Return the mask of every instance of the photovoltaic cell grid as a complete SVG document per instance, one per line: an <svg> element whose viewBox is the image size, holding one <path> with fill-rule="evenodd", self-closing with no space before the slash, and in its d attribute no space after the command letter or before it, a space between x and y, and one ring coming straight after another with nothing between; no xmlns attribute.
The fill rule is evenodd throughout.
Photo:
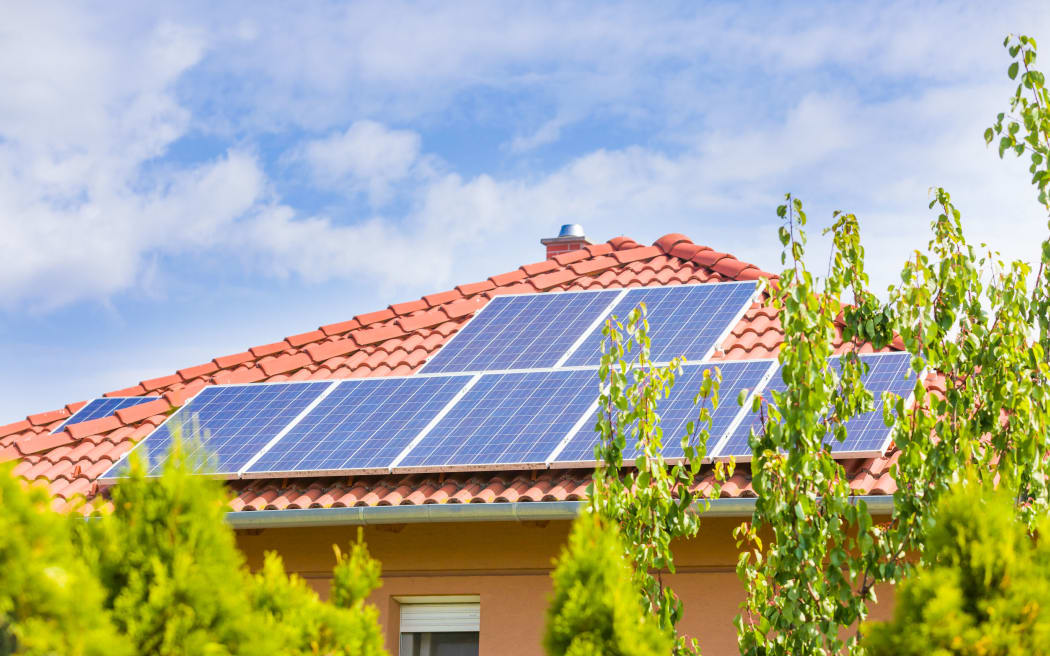
<svg viewBox="0 0 1050 656"><path fill-rule="evenodd" d="M558 370L551 372L512 373L484 375L397 466L402 467L463 467L479 465L541 464L588 411L598 394L597 374L591 370Z"/></svg>
<svg viewBox="0 0 1050 656"><path fill-rule="evenodd" d="M709 454L730 428L739 414L747 410L738 405L737 398L740 391L753 392L776 364L769 361L724 362L718 365L684 365L669 396L661 401L658 408L663 434L663 454L665 458L680 458L685 456L680 440L687 434L688 424L692 420L696 426L700 409L706 405L712 416L708 442ZM553 462L560 463L594 463L594 449L600 439L595 429L598 416L596 410ZM719 406L713 409L711 399L699 399L699 404L695 403L706 371L713 378L716 368L721 371L722 379L719 389ZM633 460L638 453L628 430L628 444L624 454L625 460Z"/></svg>
<svg viewBox="0 0 1050 656"><path fill-rule="evenodd" d="M604 314L620 290L611 291L554 293L513 296L499 296L493 299L420 370L425 373L482 371L553 367L590 325Z"/></svg>
<svg viewBox="0 0 1050 656"><path fill-rule="evenodd" d="M248 469L246 473L312 472L317 473L356 469L386 468L471 379L470 375L441 377L379 378L343 381L266 453Z"/></svg>
<svg viewBox="0 0 1050 656"><path fill-rule="evenodd" d="M658 287L630 289L609 313L623 320L641 303L645 302L651 340L651 359L657 362L666 362L676 357L683 356L692 362L705 358L721 336L730 329L732 321L746 309L757 288L756 282L738 282L680 286ZM566 361L565 366L598 365L601 356L602 326L598 326Z"/></svg>
<svg viewBox="0 0 1050 656"><path fill-rule="evenodd" d="M864 384L874 397L874 411L854 417L846 423L847 439L840 443L830 434L825 438L834 454L859 453L883 453L887 447L890 437L890 427L884 426L882 392L889 392L905 397L910 396L915 378L906 376L911 370L909 353L861 354L860 359L868 365L869 371L861 378ZM748 414L715 455L721 457L750 458L751 452L748 440L751 429L761 430L763 414L750 412L748 407ZM764 404L772 404L772 391L783 392L787 389L778 369L762 392ZM839 357L830 360L837 370L839 364Z"/></svg>
<svg viewBox="0 0 1050 656"><path fill-rule="evenodd" d="M202 448L208 455L209 474L234 475L328 388L333 381L303 383L260 384L207 387L146 438L136 447L147 460L150 475L159 474L172 442L172 431L181 426L183 439L191 441L190 457L198 457ZM102 478L110 478L123 472L123 461L118 463Z"/></svg>
<svg viewBox="0 0 1050 656"><path fill-rule="evenodd" d="M160 397L109 397L93 399L50 433L54 434L60 432L70 425L110 416L118 410L155 400Z"/></svg>

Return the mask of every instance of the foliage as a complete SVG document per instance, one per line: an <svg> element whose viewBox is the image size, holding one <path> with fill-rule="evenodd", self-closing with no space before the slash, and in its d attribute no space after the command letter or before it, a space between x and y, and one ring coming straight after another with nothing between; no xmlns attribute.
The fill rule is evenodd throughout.
<svg viewBox="0 0 1050 656"><path fill-rule="evenodd" d="M285 654L320 654L354 656L377 656L383 653L383 637L377 621L378 613L376 608L359 599L346 608L322 602L315 591L298 576L285 574L281 557L272 551L265 556L263 569L254 575L250 593L253 608L261 615L268 631L275 635ZM341 561L337 566L337 581L355 577L362 573L358 562ZM364 548L359 538L357 547ZM368 581L367 574L361 578Z"/></svg>
<svg viewBox="0 0 1050 656"><path fill-rule="evenodd" d="M643 609L643 599L633 582L632 567L625 554L625 547L616 528L591 513L583 513L574 523L567 547L563 551L552 577L554 581L554 593L548 610L544 647L548 656L654 656L671 654L673 643L669 633Z"/></svg>
<svg viewBox="0 0 1050 656"><path fill-rule="evenodd" d="M10 475L10 466L0 467L0 572L0 654L16 653L29 655L66 654L73 656L94 656L131 654L130 646L116 631L103 605L103 590L71 543L72 523L75 519L52 512L48 495L38 487L25 489L22 483Z"/></svg>
<svg viewBox="0 0 1050 656"><path fill-rule="evenodd" d="M1047 437L1050 432L1050 367L1050 288L1045 271L1050 258L1050 241L1043 241L1038 272L1022 261L1003 263L997 253L978 251L963 235L961 215L945 190L937 189L930 207L938 209L927 251L913 253L883 303L869 290L857 219L837 212L830 229L835 246L827 280L817 281L804 266L805 217L800 200L792 198L777 211L786 224L781 231L786 269L770 292L786 336L779 357L787 392L773 394L763 429L752 435L754 489L759 496L754 515L737 533L750 547L742 554L737 571L751 593L737 622L741 650L749 654L822 654L857 650L857 637L844 632L865 618L876 582L901 580L913 569L912 555L927 566L926 538L935 504L966 470L982 482L999 478L1015 482L1021 516L1030 528L1048 510ZM847 475L823 447L832 439L843 439L848 418L871 408L872 397L859 382L863 367L850 353L864 341L880 348L894 340L911 354L914 373L933 372L943 393L931 393L916 375L913 400L886 397L884 411L900 455L892 472L898 486L889 523L875 527L864 503L851 504ZM1007 73L1014 79L1022 65L1025 71L1011 104L1012 118L1000 115L992 132L1005 133L999 152L1031 152L1033 181L1045 206L1050 123L1042 75L1034 69L1035 41L1022 37L1006 41L1014 62ZM837 340L849 347L837 374L825 360Z"/></svg>
<svg viewBox="0 0 1050 656"><path fill-rule="evenodd" d="M126 476L112 490L113 512L86 523L80 528L78 545L95 569L105 591L104 602L118 628L134 645L135 653L164 655L201 654L384 654L376 610L362 598L378 585L379 568L359 539L348 561L338 556L333 595L348 607L325 603L300 577L287 575L277 554L267 554L262 570L253 575L248 571L225 519L227 497L223 483L195 473L200 469L176 439L161 476L148 479L143 464L133 458Z"/></svg>
<svg viewBox="0 0 1050 656"><path fill-rule="evenodd" d="M1017 515L1013 499L1006 491L987 491L977 483L958 485L939 502L932 527L925 540L926 565L899 586L893 621L866 626L865 644L873 656L889 656L969 654L987 656L1050 654L1050 547L1044 542L1033 542ZM1043 519L1040 532L1043 536L1050 527Z"/></svg>
<svg viewBox="0 0 1050 656"><path fill-rule="evenodd" d="M160 478L148 479L142 461L133 458L126 478L112 489L113 512L87 523L81 537L81 547L95 565L107 594L106 602L121 632L128 636L139 654L189 654L266 653L275 651L279 644L272 633L257 630L248 596L244 595L249 579L231 530L225 525L225 494L221 482L194 474L196 467L177 440Z"/></svg>
<svg viewBox="0 0 1050 656"><path fill-rule="evenodd" d="M788 203L778 208L778 215L787 222L779 234L785 247L784 263L790 263L771 292L771 302L778 310L785 338L779 354L780 370L787 390L773 393L766 407L769 415L760 431L751 435L753 487L758 497L752 520L737 529L737 538L753 547L741 553L737 573L750 591L737 622L741 652L748 654L786 654L835 653L844 646L840 631L864 616L869 591L854 595L853 588L860 574L855 554L868 551L875 533L865 505L851 503L848 477L827 448L828 440L844 437L843 421L858 412L872 409L872 398L860 383L861 365L855 355L843 357L838 377L829 362L837 336L835 321L842 309L835 293L851 281L863 279L862 269L847 277L843 267L835 266L821 294L812 275L803 265L806 215L800 200L788 197ZM860 254L855 221L847 215L840 217L836 240L839 253Z"/></svg>
<svg viewBox="0 0 1050 656"><path fill-rule="evenodd" d="M668 467L662 455L663 438L657 402L668 395L684 360L676 359L666 366L657 366L650 358L650 341L644 305L632 311L624 323L610 318L603 330L603 351L599 372L602 383L596 428L600 440L594 451L598 464L589 495L590 511L617 527L633 564L633 580L645 598L647 608L667 633L673 635L684 610L680 598L661 580L661 571L675 572L671 541L696 536L700 524L697 510L704 510L710 502L692 485L706 453L712 407L717 407L720 378L706 374L695 399L700 405L695 422L690 422L686 434L680 437L685 456L684 461ZM696 641L676 636L675 653L700 653ZM634 447L634 470L623 469L624 455L629 446ZM716 497L719 491L717 484L709 493Z"/></svg>

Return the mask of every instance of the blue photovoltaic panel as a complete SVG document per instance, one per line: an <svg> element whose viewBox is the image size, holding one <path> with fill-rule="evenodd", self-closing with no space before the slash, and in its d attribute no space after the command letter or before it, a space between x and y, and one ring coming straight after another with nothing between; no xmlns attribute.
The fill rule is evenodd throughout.
<svg viewBox="0 0 1050 656"><path fill-rule="evenodd" d="M731 324L748 306L756 289L756 282L735 282L731 283L712 283L697 285L642 288L632 289L616 304L611 313L623 321L640 303L645 302L651 342L650 358L657 362L667 362L682 355L690 361L703 360L725 332L732 328ZM599 364L603 334L599 325L566 361L566 366Z"/></svg>
<svg viewBox="0 0 1050 656"><path fill-rule="evenodd" d="M884 423L882 392L889 392L905 398L910 397L915 383L915 376L911 366L911 355L907 353L894 353L890 354L862 356L862 360L870 366L868 373L863 376L864 386L874 395L874 410L854 417L845 423L847 438L841 444L831 435L827 439L834 453L857 452L883 453L888 446L891 428ZM833 361L838 365L838 357Z"/></svg>
<svg viewBox="0 0 1050 656"><path fill-rule="evenodd" d="M596 370L558 370L551 372L485 374L409 453L397 466L404 467L466 467L478 465L528 464L542 463L586 413L598 395L598 380Z"/></svg>
<svg viewBox="0 0 1050 656"><path fill-rule="evenodd" d="M390 378L379 378L343 381L273 447L248 469L246 473L307 472L333 472L343 470L386 468L471 379L470 375L455 376Z"/></svg>
<svg viewBox="0 0 1050 656"><path fill-rule="evenodd" d="M540 368L553 367L591 324L603 315L620 290L593 292L579 292L500 296L493 299L423 366L422 373L435 373Z"/></svg>
<svg viewBox="0 0 1050 656"><path fill-rule="evenodd" d="M736 401L741 390L754 391L775 365L769 361L740 361L721 363L717 365L685 365L668 397L660 401L658 412L660 416L664 445L663 454L665 458L680 458L685 456L680 439L686 435L689 421L696 423L702 403L711 409L711 400L700 399L699 404L694 404L694 399L699 392L705 371L714 377L716 368L721 369L722 379L719 389L719 405L711 412L712 422L709 431L708 451L712 450L740 413L745 411ZM596 411L553 462L561 463L594 462L594 447L600 440L594 428L597 421ZM625 460L633 460L638 454L629 435L628 444L624 454Z"/></svg>
<svg viewBox="0 0 1050 656"><path fill-rule="evenodd" d="M874 397L874 411L855 416L846 423L847 439L840 443L830 433L825 439L835 454L856 453L883 453L890 438L890 427L885 426L883 418L883 403L881 395L884 390L907 398L911 394L915 379L907 376L911 369L911 357L908 353L862 354L861 359L870 368L862 378L864 384ZM745 458L752 456L748 441L750 430L761 430L763 413L752 414L748 408L748 414L715 456ZM778 369L762 392L763 403L772 403L772 391L784 392L786 388ZM836 356L831 361L833 366L838 369L840 359Z"/></svg>
<svg viewBox="0 0 1050 656"><path fill-rule="evenodd" d="M173 428L183 426L182 435L184 440L200 440L194 451L202 449L208 454L209 473L224 475L235 474L268 443L293 421L301 412L331 385L331 381L323 382L260 384L206 387L171 418L143 440L137 448L147 460L150 474L159 473L171 444ZM123 462L118 462L103 478L118 476L123 469ZM201 433L193 435L195 422Z"/></svg>
<svg viewBox="0 0 1050 656"><path fill-rule="evenodd" d="M53 434L64 430L67 426L109 416L118 410L155 400L160 397L110 397L93 399L51 432Z"/></svg>

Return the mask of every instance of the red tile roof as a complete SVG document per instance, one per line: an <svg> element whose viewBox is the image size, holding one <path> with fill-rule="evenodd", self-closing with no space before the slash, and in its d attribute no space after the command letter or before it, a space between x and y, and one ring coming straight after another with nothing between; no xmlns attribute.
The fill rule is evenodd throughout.
<svg viewBox="0 0 1050 656"><path fill-rule="evenodd" d="M162 399L123 410L114 415L75 425L53 437L48 432L77 409L77 403L0 427L0 461L20 460L13 473L31 481L45 481L56 499L55 507L67 507L74 496L95 497L99 492L98 476L201 387L212 384L403 375L414 372L485 303L496 295L545 291L614 288L755 279L776 276L677 234L670 234L645 247L623 236L488 278L285 338L281 341L255 347L106 394L110 396L162 395ZM247 481L231 482L233 510L408 504L575 500L583 496L591 471L578 469L537 472L487 472L441 475L411 475ZM730 360L773 357L784 336L774 310L756 302L731 332L716 357ZM885 457L847 462L854 490L862 494L891 494L896 488L887 471L897 455L892 452ZM753 497L747 465L741 465L722 491L724 497ZM711 485L709 473L697 482L704 487Z"/></svg>

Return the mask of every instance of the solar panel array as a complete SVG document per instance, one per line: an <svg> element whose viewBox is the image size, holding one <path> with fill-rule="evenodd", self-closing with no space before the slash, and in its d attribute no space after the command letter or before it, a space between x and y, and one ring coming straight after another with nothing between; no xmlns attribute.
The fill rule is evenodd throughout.
<svg viewBox="0 0 1050 656"><path fill-rule="evenodd" d="M414 376L206 387L135 448L145 456L151 474L158 474L178 426L192 423L201 439L190 446L209 453L208 471L224 477L262 478L398 471L565 467L594 463L599 390L597 366L602 323L609 315L623 316L641 302L647 303L654 361L668 361L682 354L690 360L704 360L745 311L756 291L755 283L722 283L705 285L497 297L491 301ZM706 402L713 418L708 441L709 457L747 456L747 438L755 417L737 403L739 393L754 394L777 386L776 363L771 360L685 364L669 397L659 403L665 458L683 457L682 438L700 410L693 402L705 376L722 375L718 408ZM838 446L837 454L868 449L887 442L889 430L870 413L849 422L850 440ZM901 390L906 365L888 356L865 356L874 363L865 380L875 392ZM124 472L124 459L102 476L110 480ZM633 442L624 457L630 461L636 455Z"/></svg>
<svg viewBox="0 0 1050 656"><path fill-rule="evenodd" d="M756 285L752 282L740 282L683 286L640 288L628 290L609 313L624 320L631 311L641 303L645 303L651 346L650 356L654 362L668 362L676 357L683 356L692 362L707 358L720 339L730 330L747 308L755 293ZM601 356L602 325L597 325L565 362L565 366L579 366L598 365Z"/></svg>
<svg viewBox="0 0 1050 656"><path fill-rule="evenodd" d="M348 380L341 383L275 445L246 469L250 473L310 472L320 474L349 470L366 470L387 467L471 380L469 376L382 378Z"/></svg>
<svg viewBox="0 0 1050 656"><path fill-rule="evenodd" d="M580 336L606 315L612 304L622 293L618 290L595 292L578 292L499 296L493 299L428 362L421 371L428 373L504 370L554 367Z"/></svg>
<svg viewBox="0 0 1050 656"><path fill-rule="evenodd" d="M489 465L533 465L545 463L547 457L587 414L599 394L597 376L593 370L556 370L547 372L485 374L397 466L404 467L475 467Z"/></svg>
<svg viewBox="0 0 1050 656"><path fill-rule="evenodd" d="M155 400L160 397L111 397L97 398L90 401L51 432L53 434L63 431L70 425L81 423L92 420L107 417L119 410Z"/></svg>
<svg viewBox="0 0 1050 656"><path fill-rule="evenodd" d="M282 433L291 422L333 385L332 381L289 384L253 384L206 387L136 447L146 459L149 475L159 474L176 432L186 443L188 455L192 458L207 458L208 469L219 476L234 476L259 452Z"/></svg>
<svg viewBox="0 0 1050 656"><path fill-rule="evenodd" d="M829 432L826 441L833 454L868 455L880 454L885 451L892 436L884 421L882 393L887 392L906 398L910 397L915 380L911 374L911 356L907 353L887 353L883 354L864 354L859 357L869 368L861 379L866 388L874 395L874 410L855 416L846 422L847 439L840 443ZM758 413L748 413L718 450L719 457L747 459L752 455L748 437L751 430L760 431L763 420L768 417L768 404L773 404L773 392L785 393L786 387L778 368L762 391L763 405ZM838 371L839 357L831 358L831 365Z"/></svg>

